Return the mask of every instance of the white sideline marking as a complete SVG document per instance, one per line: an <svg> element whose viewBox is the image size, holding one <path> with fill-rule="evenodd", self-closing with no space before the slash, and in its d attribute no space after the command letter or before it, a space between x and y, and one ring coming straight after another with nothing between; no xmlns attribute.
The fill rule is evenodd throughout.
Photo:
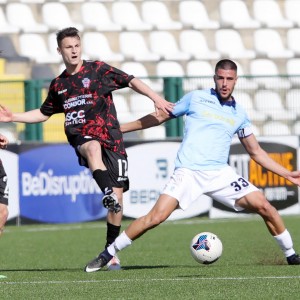
<svg viewBox="0 0 300 300"><path fill-rule="evenodd" d="M259 276L257 277L221 277L199 278L161 278L139 279L121 279L99 280L85 280L63 281L42 281L22 282L18 282L0 281L0 285L7 284L15 285L28 284L66 284L71 283L69 284L80 283L90 283L113 282L142 282L149 281L147 282L164 281L190 281L192 280L197 281L218 280L222 281L223 280L227 281L232 280L230 281L241 280L246 280L269 279L299 279L300 276Z"/></svg>

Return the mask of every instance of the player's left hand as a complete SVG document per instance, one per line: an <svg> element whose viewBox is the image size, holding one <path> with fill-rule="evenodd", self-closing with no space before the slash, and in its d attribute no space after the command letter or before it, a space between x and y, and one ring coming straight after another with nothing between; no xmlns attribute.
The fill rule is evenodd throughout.
<svg viewBox="0 0 300 300"><path fill-rule="evenodd" d="M156 114L158 117L159 113L159 110L161 110L167 114L169 115L170 111L171 113L173 109L175 104L164 99L165 98L160 97L156 97L156 98L152 100L154 100Z"/></svg>
<svg viewBox="0 0 300 300"><path fill-rule="evenodd" d="M288 180L297 185L300 186L300 171L292 171L287 177Z"/></svg>

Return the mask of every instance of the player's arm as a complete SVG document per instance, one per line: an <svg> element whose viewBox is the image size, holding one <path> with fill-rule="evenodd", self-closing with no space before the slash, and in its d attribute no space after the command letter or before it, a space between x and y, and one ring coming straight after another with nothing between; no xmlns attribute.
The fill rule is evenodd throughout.
<svg viewBox="0 0 300 300"><path fill-rule="evenodd" d="M2 105L0 105L0 122L10 122L31 123L38 123L46 121L46 120L50 117L45 115L39 110L41 109L36 109L25 112L19 113L12 113L9 109Z"/></svg>
<svg viewBox="0 0 300 300"><path fill-rule="evenodd" d="M152 127L157 126L171 119L173 117L159 109L159 113L154 112L143 117L137 120L123 124L121 126L121 131L124 133L133 131L140 130Z"/></svg>
<svg viewBox="0 0 300 300"><path fill-rule="evenodd" d="M272 159L265 150L262 149L259 144L254 135L255 134L252 134L244 138L240 138L241 143L254 161L263 167L289 180L295 184L300 185L300 171L295 171L289 170L284 167Z"/></svg>
<svg viewBox="0 0 300 300"><path fill-rule="evenodd" d="M174 104L166 100L152 90L149 86L139 79L137 78L133 78L129 83L129 87L133 89L135 91L150 98L154 103L156 111L156 114L159 115L159 110L163 111L167 114L173 110Z"/></svg>

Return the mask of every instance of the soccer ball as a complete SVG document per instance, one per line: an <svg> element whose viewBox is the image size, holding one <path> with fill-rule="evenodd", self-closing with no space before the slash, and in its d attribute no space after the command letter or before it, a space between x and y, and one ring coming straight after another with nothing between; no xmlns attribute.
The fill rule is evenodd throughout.
<svg viewBox="0 0 300 300"><path fill-rule="evenodd" d="M218 236L210 232L202 232L198 234L192 239L190 246L190 249L192 257L199 263L202 264L211 264L218 260L222 254L223 246L221 241L218 237Z"/></svg>

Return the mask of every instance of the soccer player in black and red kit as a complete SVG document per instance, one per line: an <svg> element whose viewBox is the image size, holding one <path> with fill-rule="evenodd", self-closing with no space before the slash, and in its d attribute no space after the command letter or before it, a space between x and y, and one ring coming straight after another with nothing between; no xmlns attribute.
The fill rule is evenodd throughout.
<svg viewBox="0 0 300 300"><path fill-rule="evenodd" d="M96 182L104 194L103 199L103 205L108 208L107 219L107 228L106 247L112 243L119 234L122 220L122 201L123 193L129 189L129 183L127 175L127 157L115 107L113 101L112 92L119 89L129 87L139 93L148 97L153 101L157 113L161 110L167 113L172 110L173 104L167 101L159 95L155 93L152 89L137 78L111 66L102 61L88 61L82 60L81 42L78 30L73 27L60 30L57 34L58 51L62 56L66 70L51 82L47 97L40 108L21 113L13 113L1 105L0 122L12 122L33 123L44 122L55 113L65 113L65 132L70 144L75 150L80 164L89 168ZM108 269L120 269L120 261L116 256Z"/></svg>
<svg viewBox="0 0 300 300"><path fill-rule="evenodd" d="M7 177L1 158L0 161L0 237L4 231L4 227L8 217L8 192ZM0 134L0 148L4 150L7 146L8 142L8 140L4 135Z"/></svg>

